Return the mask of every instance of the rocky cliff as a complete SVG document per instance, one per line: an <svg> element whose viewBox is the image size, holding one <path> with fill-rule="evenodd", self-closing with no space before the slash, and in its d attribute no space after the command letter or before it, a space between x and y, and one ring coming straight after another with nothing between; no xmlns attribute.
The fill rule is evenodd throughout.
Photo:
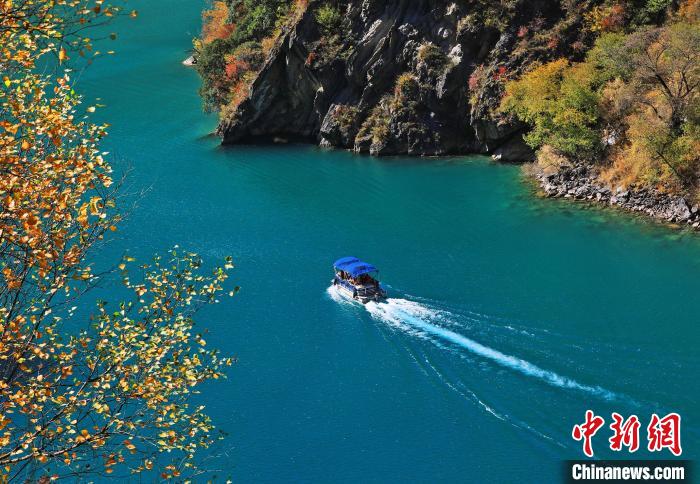
<svg viewBox="0 0 700 484"><path fill-rule="evenodd" d="M587 41L578 9L590 8L589 2L567 2L540 0L499 2L431 0L352 0L332 3L340 16L335 23L321 23L318 9L330 2L312 2L300 19L282 33L251 85L248 95L219 124L218 133L226 144L277 137L302 138L325 146L351 149L376 155L404 154L429 155L470 152L489 153L505 161L523 161L532 157L532 152L522 141L522 125L494 115L505 80L516 76L534 61L563 56L574 57Z"/></svg>

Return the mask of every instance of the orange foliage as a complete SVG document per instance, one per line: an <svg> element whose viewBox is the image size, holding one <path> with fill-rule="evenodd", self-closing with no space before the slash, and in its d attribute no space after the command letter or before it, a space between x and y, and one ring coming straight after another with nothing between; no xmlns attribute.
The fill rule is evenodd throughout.
<svg viewBox="0 0 700 484"><path fill-rule="evenodd" d="M309 67L310 66L314 63L318 56L317 55L315 52L310 52L307 57L306 61L305 62L305 66Z"/></svg>
<svg viewBox="0 0 700 484"><path fill-rule="evenodd" d="M493 79L497 81L505 78L507 73L507 70L505 66L499 66L497 70L493 73Z"/></svg>
<svg viewBox="0 0 700 484"><path fill-rule="evenodd" d="M307 9L309 4L309 0L296 0L295 3L295 10L300 11L304 11Z"/></svg>
<svg viewBox="0 0 700 484"><path fill-rule="evenodd" d="M620 30L625 26L626 13L625 6L620 3L608 6L597 6L590 12L585 15L592 31L611 32Z"/></svg>
<svg viewBox="0 0 700 484"><path fill-rule="evenodd" d="M249 64L245 62L234 56L227 57L227 62L225 70L226 76L228 80L235 80L243 73L250 69Z"/></svg>
<svg viewBox="0 0 700 484"><path fill-rule="evenodd" d="M221 0L218 0L213 3L212 8L203 12L203 23L202 38L206 44L218 39L227 39L235 29L235 25L227 22L229 14L228 8L225 2Z"/></svg>
<svg viewBox="0 0 700 484"><path fill-rule="evenodd" d="M686 0L681 3L679 10L679 15L689 21L694 22L700 20L700 0Z"/></svg>
<svg viewBox="0 0 700 484"><path fill-rule="evenodd" d="M234 86L231 91L231 95L229 107L232 108L237 108L248 96L250 91L250 87L252 79L248 79L246 75L244 78L237 82Z"/></svg>
<svg viewBox="0 0 700 484"><path fill-rule="evenodd" d="M172 261L155 260L138 279L130 279L126 267L131 257L118 266L128 300L107 309L102 302L88 318L81 296L105 276L92 273L89 256L120 219L112 171L100 144L107 127L90 121L94 106L84 107L68 69L51 70L47 56L64 64L88 51L92 41L80 34L88 24L98 25L120 12L100 0L0 0L0 42L2 59L0 71L0 363L0 482L48 482L63 477L81 481L88 472L111 474L113 467L126 462L125 474L150 470L157 455L175 452L178 467L198 449L213 443L212 426L202 407L189 406L186 400L198 383L223 376L222 368L231 362L204 348L205 341L193 333L192 307L215 301L226 277L226 266L209 277L196 275L201 262L194 255L173 253ZM181 470L165 466L165 476L174 477Z"/></svg>

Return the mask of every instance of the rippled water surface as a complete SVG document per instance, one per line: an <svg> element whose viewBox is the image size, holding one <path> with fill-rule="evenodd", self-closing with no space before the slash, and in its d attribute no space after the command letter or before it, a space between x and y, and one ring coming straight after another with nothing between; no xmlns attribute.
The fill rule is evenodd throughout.
<svg viewBox="0 0 700 484"><path fill-rule="evenodd" d="M201 113L196 74L180 65L199 23L200 2L141 0L130 3L142 12L138 20L117 23L116 55L91 67L80 79L82 91L108 105L98 115L113 124L107 145L119 170L130 166L129 191L139 204L110 246L108 257L118 257L126 247L141 258L176 244L199 252L210 262L231 254L238 264L234 279L243 289L239 296L201 314L201 326L211 331L207 341L240 358L227 380L206 388L202 399L227 437L207 465L240 482L301 481L539 481L557 479L561 460L581 457L580 445L570 438L571 428L589 408L608 418L612 410L646 419L653 411L682 413L685 457L695 458L699 447L698 323L700 311L700 238L612 213L534 197L515 166L496 165L481 157L422 160L395 158L379 160L304 146L243 147L221 148L210 135L216 120ZM346 254L366 258L380 267L391 296L387 302L363 306L342 299L329 288L331 261ZM607 436L601 434L593 444L604 458Z"/></svg>

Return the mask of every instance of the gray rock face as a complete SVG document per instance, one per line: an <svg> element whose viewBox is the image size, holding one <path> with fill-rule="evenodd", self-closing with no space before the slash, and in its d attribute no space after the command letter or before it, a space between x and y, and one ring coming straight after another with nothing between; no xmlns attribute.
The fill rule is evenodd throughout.
<svg viewBox="0 0 700 484"><path fill-rule="evenodd" d="M496 73L505 66L514 71L524 68L532 59L513 59L511 53L518 39L515 34L520 26L559 11L559 2L552 0L521 1L514 25L505 26L503 33L479 21L465 22L473 13L471 3L444 0L347 0L340 3L344 16L342 31L332 39L322 36L315 17L314 1L298 23L284 34L253 83L248 96L233 113L221 122L217 131L226 144L259 137L270 138L278 136L303 138L327 146L343 148L379 155L390 154L428 155L467 152L493 153L505 161L524 161L532 158L532 153L521 141L523 126L491 119L489 109L499 98L502 85L495 81ZM417 79L420 86L412 99L394 100L397 79L407 72ZM477 65L485 72L486 82L470 93L469 80Z"/></svg>
<svg viewBox="0 0 700 484"><path fill-rule="evenodd" d="M507 140L495 149L492 154L492 158L497 161L504 162L517 162L532 161L535 155L531 148L525 143L521 135L518 134L513 138Z"/></svg>

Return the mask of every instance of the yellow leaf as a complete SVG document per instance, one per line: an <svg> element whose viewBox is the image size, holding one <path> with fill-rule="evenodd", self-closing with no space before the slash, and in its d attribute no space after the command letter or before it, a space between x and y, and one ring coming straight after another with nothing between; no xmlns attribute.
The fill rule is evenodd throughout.
<svg viewBox="0 0 700 484"><path fill-rule="evenodd" d="M68 57L65 48L61 47L61 48L59 51L59 62L62 62L68 59Z"/></svg>

